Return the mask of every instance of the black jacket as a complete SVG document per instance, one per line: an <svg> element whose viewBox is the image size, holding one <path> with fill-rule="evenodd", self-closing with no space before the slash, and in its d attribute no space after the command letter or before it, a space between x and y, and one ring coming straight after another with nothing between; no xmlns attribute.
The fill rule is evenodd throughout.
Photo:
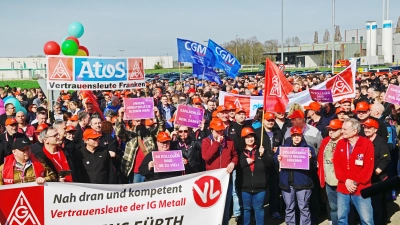
<svg viewBox="0 0 400 225"><path fill-rule="evenodd" d="M73 139L76 146L76 149L80 149L86 146L84 144L83 141L83 132L84 132L81 127L79 123L76 127L76 131L75 134L74 139Z"/></svg>
<svg viewBox="0 0 400 225"><path fill-rule="evenodd" d="M281 145L283 141L284 135L279 128L275 128L275 125L272 130L273 136L272 141L273 139L273 143L271 143L271 141L267 133L263 127L261 128L256 129L255 132L256 137L255 144L260 147L261 139L261 131L262 129L264 133L263 136L263 146L265 150L265 153L269 155L272 159L275 154L272 150L272 148L276 147L276 148L280 146ZM270 168L270 173L274 172L275 173L279 172L278 171L275 167Z"/></svg>
<svg viewBox="0 0 400 225"><path fill-rule="evenodd" d="M290 119L285 118L285 121L282 127L282 130L277 123L275 123L274 128L275 129L280 129L283 135L284 134L285 134L288 128L291 127L292 127L292 123L291 123Z"/></svg>
<svg viewBox="0 0 400 225"><path fill-rule="evenodd" d="M164 179L179 176L183 175L183 171L166 172L154 173L154 168L150 168L152 169L149 171L148 166L149 162L153 161L153 159L152 154L147 154L143 160L139 168L139 173L144 176L145 176L145 182L150 181Z"/></svg>
<svg viewBox="0 0 400 225"><path fill-rule="evenodd" d="M83 183L106 184L115 184L116 182L115 170L113 166L111 158L107 149L103 147L99 146L93 153L89 152L86 148L82 148L75 153L73 157L75 165L77 172L77 182Z"/></svg>
<svg viewBox="0 0 400 225"><path fill-rule="evenodd" d="M374 169L371 180L373 184L381 181L387 178L387 168L389 164L391 161L391 156L389 147L386 141L381 137L377 135L375 139L373 140L374 150ZM381 174L377 175L375 174L375 170L378 168L382 170Z"/></svg>
<svg viewBox="0 0 400 225"><path fill-rule="evenodd" d="M30 140L29 139L25 134L19 133L18 132L11 136L7 132L0 134L0 165L4 163L4 158L7 156L12 154L12 145L14 141L15 140L21 138L26 139Z"/></svg>
<svg viewBox="0 0 400 225"><path fill-rule="evenodd" d="M176 150L181 150L182 152L182 156L183 158L188 160L188 162L185 166L185 170L186 174L189 174L198 172L205 171L205 163L201 155L201 142L196 140L194 140L189 137L185 144L181 141L175 141L171 143L171 149Z"/></svg>
<svg viewBox="0 0 400 225"><path fill-rule="evenodd" d="M273 158L268 154L264 154L261 158L258 147L252 151L252 154L255 154L254 161L254 168L252 172L251 166L247 161L248 157L244 154L250 155L250 151L244 150L241 151L239 156L240 162L240 168L241 172L238 173L236 186L238 184L238 188L245 192L255 193L265 191L267 187L267 179L266 179L269 168L271 168L273 162Z"/></svg>
<svg viewBox="0 0 400 225"><path fill-rule="evenodd" d="M327 137L329 135L326 126L328 126L330 122L330 119L326 118L321 116L320 120L316 123L315 127L320 131L323 138ZM312 119L307 122L309 123L307 124L312 125L313 121Z"/></svg>
<svg viewBox="0 0 400 225"><path fill-rule="evenodd" d="M233 140L235 148L238 149L237 145L238 146L240 146L240 144L241 144L239 140L241 140L241 134L242 128L246 125L241 125L234 121L232 121L229 126L228 130L227 131L227 136Z"/></svg>

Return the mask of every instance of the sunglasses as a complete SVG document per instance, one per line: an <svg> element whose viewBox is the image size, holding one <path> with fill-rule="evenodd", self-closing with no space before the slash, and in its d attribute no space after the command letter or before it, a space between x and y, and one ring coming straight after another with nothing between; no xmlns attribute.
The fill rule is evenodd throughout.
<svg viewBox="0 0 400 225"><path fill-rule="evenodd" d="M188 133L188 130L179 130L179 133Z"/></svg>

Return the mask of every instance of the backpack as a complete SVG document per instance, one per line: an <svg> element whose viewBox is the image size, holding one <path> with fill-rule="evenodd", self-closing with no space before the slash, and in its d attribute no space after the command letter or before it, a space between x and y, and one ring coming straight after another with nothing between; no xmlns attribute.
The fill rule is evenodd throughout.
<svg viewBox="0 0 400 225"><path fill-rule="evenodd" d="M388 142L387 142L391 150L394 150L396 148L397 140L397 134L395 126L391 125L386 121L384 121L384 123L386 126L388 133Z"/></svg>

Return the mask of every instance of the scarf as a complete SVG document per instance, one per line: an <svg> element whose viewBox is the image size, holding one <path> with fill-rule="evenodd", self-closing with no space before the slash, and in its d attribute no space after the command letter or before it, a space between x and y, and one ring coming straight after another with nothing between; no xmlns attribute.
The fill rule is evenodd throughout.
<svg viewBox="0 0 400 225"><path fill-rule="evenodd" d="M70 168L68 162L64 153L58 146L57 149L57 153L53 155L48 151L47 151L45 147L43 147L43 151L47 158L51 161L58 173L62 170L70 170ZM72 176L70 175L66 176L65 177L65 182L72 182ZM56 157L53 156L58 156L58 160Z"/></svg>
<svg viewBox="0 0 400 225"><path fill-rule="evenodd" d="M3 174L2 173L3 179L3 183L6 185L10 184L14 184L14 168L16 164L16 161L14 155L10 155L6 157L5 157L4 161ZM44 177L44 167L31 153L30 158L31 163L32 161L32 166L34 170L35 176L36 178L40 177Z"/></svg>
<svg viewBox="0 0 400 225"><path fill-rule="evenodd" d="M246 149L243 152L247 158L249 158L253 159L253 163L249 165L252 172L254 172L255 158L256 153L255 148L255 147L250 151Z"/></svg>

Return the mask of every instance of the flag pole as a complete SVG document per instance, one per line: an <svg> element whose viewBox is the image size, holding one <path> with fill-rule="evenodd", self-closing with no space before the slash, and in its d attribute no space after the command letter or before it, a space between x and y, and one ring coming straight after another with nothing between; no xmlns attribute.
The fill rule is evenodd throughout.
<svg viewBox="0 0 400 225"><path fill-rule="evenodd" d="M178 66L180 75L181 88L182 88L181 92L183 93L184 89L183 91L184 88L182 78L182 74L179 60L178 62Z"/></svg>
<svg viewBox="0 0 400 225"><path fill-rule="evenodd" d="M265 111L263 108L263 111L261 121L261 134L260 147L263 146L263 142L264 130L264 125L263 127L264 123L264 119ZM264 154L260 154L260 157L264 156L262 155ZM265 102L264 103L265 105ZM265 152L265 149L264 150Z"/></svg>

